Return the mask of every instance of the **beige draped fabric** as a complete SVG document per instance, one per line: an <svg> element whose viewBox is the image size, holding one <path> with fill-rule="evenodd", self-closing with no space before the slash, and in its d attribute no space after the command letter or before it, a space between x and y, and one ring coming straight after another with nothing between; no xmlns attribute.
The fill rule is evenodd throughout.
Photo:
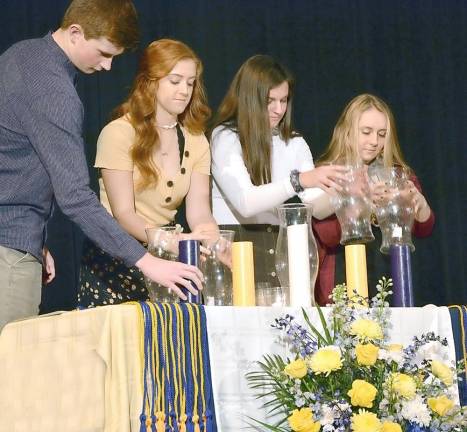
<svg viewBox="0 0 467 432"><path fill-rule="evenodd" d="M12 323L5 327L0 338L0 431L17 432L64 432L124 432L139 430L139 415L142 400L140 356L140 345L137 310L135 305L120 305L46 316Z"/></svg>

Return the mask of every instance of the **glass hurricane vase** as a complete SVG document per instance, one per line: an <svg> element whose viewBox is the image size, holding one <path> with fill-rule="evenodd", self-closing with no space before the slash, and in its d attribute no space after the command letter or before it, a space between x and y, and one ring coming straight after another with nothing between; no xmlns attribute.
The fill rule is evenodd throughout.
<svg viewBox="0 0 467 432"><path fill-rule="evenodd" d="M279 217L279 231L276 246L275 265L277 274L284 293L286 304L293 306L309 306L315 304L314 295L314 288L318 270L318 253L311 222L312 212L312 206L308 204L283 204L277 208Z"/></svg>

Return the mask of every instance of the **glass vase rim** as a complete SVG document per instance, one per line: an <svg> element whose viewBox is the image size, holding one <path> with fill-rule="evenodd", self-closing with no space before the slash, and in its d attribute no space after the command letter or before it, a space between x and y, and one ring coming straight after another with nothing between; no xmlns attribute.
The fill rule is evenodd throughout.
<svg viewBox="0 0 467 432"><path fill-rule="evenodd" d="M312 209L313 207L314 206L310 203L286 203L278 206L277 205L277 209L295 209L293 208L303 209L307 208Z"/></svg>
<svg viewBox="0 0 467 432"><path fill-rule="evenodd" d="M234 235L236 231L231 229L219 229L219 233L234 233Z"/></svg>
<svg viewBox="0 0 467 432"><path fill-rule="evenodd" d="M173 231L178 227L174 226L167 226L161 225L163 226L154 226L146 227L145 230L147 232L155 230L160 230L169 232L172 231Z"/></svg>

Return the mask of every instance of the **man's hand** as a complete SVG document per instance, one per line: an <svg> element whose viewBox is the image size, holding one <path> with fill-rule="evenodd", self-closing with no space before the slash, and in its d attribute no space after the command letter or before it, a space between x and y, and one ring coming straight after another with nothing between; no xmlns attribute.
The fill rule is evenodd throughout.
<svg viewBox="0 0 467 432"><path fill-rule="evenodd" d="M45 285L49 283L54 279L56 274L55 269L55 265L53 257L50 252L45 246L42 251L43 262L42 273L42 281L44 285Z"/></svg>
<svg viewBox="0 0 467 432"><path fill-rule="evenodd" d="M136 266L143 272L145 276L157 283L166 287L183 300L187 299L177 284L187 288L193 295L199 295L198 291L192 286L191 282L193 282L198 290L202 290L202 286L203 276L201 272L197 267L178 262L170 261L155 257L147 252L141 259L136 262Z"/></svg>

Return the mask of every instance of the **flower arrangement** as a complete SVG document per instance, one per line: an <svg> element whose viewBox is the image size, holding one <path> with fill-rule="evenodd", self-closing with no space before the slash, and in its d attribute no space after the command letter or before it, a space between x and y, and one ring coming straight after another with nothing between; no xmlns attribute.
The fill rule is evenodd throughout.
<svg viewBox="0 0 467 432"><path fill-rule="evenodd" d="M467 409L456 404L457 375L463 366L448 363L443 355L448 342L431 333L414 338L413 343L405 348L401 345L389 344L390 310L387 300L392 284L390 279L382 278L377 285L377 295L367 304L363 298L356 296L349 300L345 284L336 286L331 297L334 302L327 320L319 306L318 311L322 327L321 331L312 324L304 309L303 316L309 328L299 325L290 314L277 319L273 327L283 331L291 343L296 357L292 360L276 355L266 355L258 363L260 370L248 373L247 377L250 387L256 390L259 397L266 397L265 407L279 419L275 424L267 424L253 419L255 426L274 432L348 432L430 432L467 432Z"/></svg>

